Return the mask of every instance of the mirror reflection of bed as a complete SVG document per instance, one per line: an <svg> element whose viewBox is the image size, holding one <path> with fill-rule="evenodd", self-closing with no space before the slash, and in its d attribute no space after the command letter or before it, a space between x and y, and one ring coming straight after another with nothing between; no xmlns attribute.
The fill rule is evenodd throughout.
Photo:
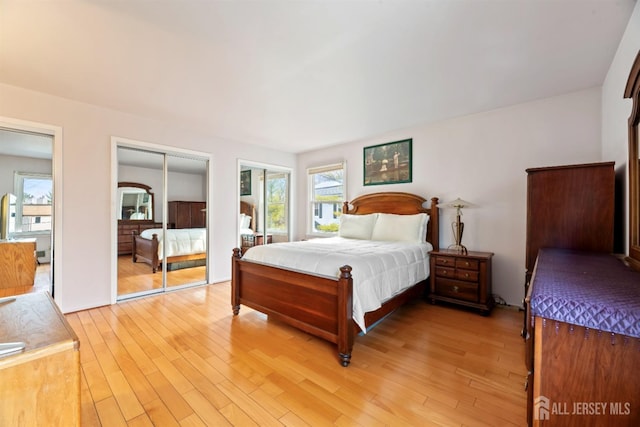
<svg viewBox="0 0 640 427"><path fill-rule="evenodd" d="M256 224L257 212L254 205L245 201L241 201L240 204L239 231L242 254L251 247L265 244L265 240L264 233L256 231L257 229ZM266 244L273 243L273 235L268 233L266 239Z"/></svg>
<svg viewBox="0 0 640 427"><path fill-rule="evenodd" d="M120 225L131 244L118 259L118 291L120 295L162 288L163 281L162 270L164 252L162 244L166 245L167 274L165 283L168 287L201 281L206 273L206 203L197 201L169 201L168 206L168 221L167 238L163 239L162 224L151 221L121 220Z"/></svg>

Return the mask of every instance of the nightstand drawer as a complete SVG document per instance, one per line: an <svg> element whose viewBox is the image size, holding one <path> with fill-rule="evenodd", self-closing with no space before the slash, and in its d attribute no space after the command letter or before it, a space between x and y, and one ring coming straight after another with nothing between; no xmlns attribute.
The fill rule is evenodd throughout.
<svg viewBox="0 0 640 427"><path fill-rule="evenodd" d="M435 264L438 266L447 266L452 268L452 270L455 266L455 258L449 257L440 257L436 256L435 259Z"/></svg>
<svg viewBox="0 0 640 427"><path fill-rule="evenodd" d="M460 280L463 280L473 282L478 282L479 278L479 272L477 271L465 270L459 270L461 269L457 270L456 271L455 277Z"/></svg>
<svg viewBox="0 0 640 427"><path fill-rule="evenodd" d="M478 270L479 268L479 263L477 260L473 260L460 258L456 258L456 268L462 269L473 270Z"/></svg>
<svg viewBox="0 0 640 427"><path fill-rule="evenodd" d="M436 282L436 291L439 295L452 298L475 302L478 298L478 288L476 284L446 279L441 279Z"/></svg>
<svg viewBox="0 0 640 427"><path fill-rule="evenodd" d="M436 267L435 274L439 277L446 277L455 278L455 273L456 273L455 269L452 265L451 267Z"/></svg>

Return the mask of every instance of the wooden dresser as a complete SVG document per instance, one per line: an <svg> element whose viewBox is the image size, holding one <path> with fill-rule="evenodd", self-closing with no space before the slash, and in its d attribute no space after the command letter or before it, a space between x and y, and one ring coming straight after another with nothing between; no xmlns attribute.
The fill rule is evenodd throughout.
<svg viewBox="0 0 640 427"><path fill-rule="evenodd" d="M528 423L534 426L639 426L640 420L640 273L628 268L620 259L608 254L557 249L540 249L526 301L526 363L528 371Z"/></svg>
<svg viewBox="0 0 640 427"><path fill-rule="evenodd" d="M206 227L206 202L190 201L172 201L168 203L168 228L202 228Z"/></svg>
<svg viewBox="0 0 640 427"><path fill-rule="evenodd" d="M125 255L132 254L132 249L133 239L132 234L134 231L138 234L145 230L153 228L162 228L162 223L157 223L152 221L140 220L119 220L118 225L118 255Z"/></svg>
<svg viewBox="0 0 640 427"><path fill-rule="evenodd" d="M80 426L80 367L79 340L74 332L47 292L40 292L17 296L14 300L0 300L0 343L22 342L26 345L22 352L0 355L0 426Z"/></svg>
<svg viewBox="0 0 640 427"><path fill-rule="evenodd" d="M0 242L0 288L9 288L29 286L34 286L35 275L37 266L36 249L36 238L28 239L6 240Z"/></svg>

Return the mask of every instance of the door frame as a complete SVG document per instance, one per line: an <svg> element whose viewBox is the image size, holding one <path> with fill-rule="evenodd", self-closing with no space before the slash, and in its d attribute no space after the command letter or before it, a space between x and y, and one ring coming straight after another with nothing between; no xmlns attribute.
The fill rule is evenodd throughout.
<svg viewBox="0 0 640 427"><path fill-rule="evenodd" d="M118 301L117 289L118 283L118 256L117 252L118 218L118 147L122 147L152 151L165 155L180 154L188 156L200 157L207 160L206 180L207 184L207 206L211 203L213 192L213 186L211 182L213 158L211 154L192 150L116 136L111 136L111 228L111 303L115 305ZM207 263L206 283L212 283L213 273L210 244L213 240L210 218L212 209L207 209L207 232L208 236L207 247ZM161 210L163 214L163 221L166 225L167 211L166 191L167 187L167 178L166 174L163 178L163 191L164 195ZM163 275L165 267L163 262ZM178 290L182 287L178 287L174 290Z"/></svg>

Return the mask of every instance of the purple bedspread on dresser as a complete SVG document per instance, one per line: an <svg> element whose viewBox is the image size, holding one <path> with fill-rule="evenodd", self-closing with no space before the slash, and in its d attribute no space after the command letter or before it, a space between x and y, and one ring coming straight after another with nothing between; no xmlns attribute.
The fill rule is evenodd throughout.
<svg viewBox="0 0 640 427"><path fill-rule="evenodd" d="M605 331L640 338L640 273L628 268L618 259L611 255L555 249L541 249L539 253L532 285L530 304L532 315Z"/></svg>

